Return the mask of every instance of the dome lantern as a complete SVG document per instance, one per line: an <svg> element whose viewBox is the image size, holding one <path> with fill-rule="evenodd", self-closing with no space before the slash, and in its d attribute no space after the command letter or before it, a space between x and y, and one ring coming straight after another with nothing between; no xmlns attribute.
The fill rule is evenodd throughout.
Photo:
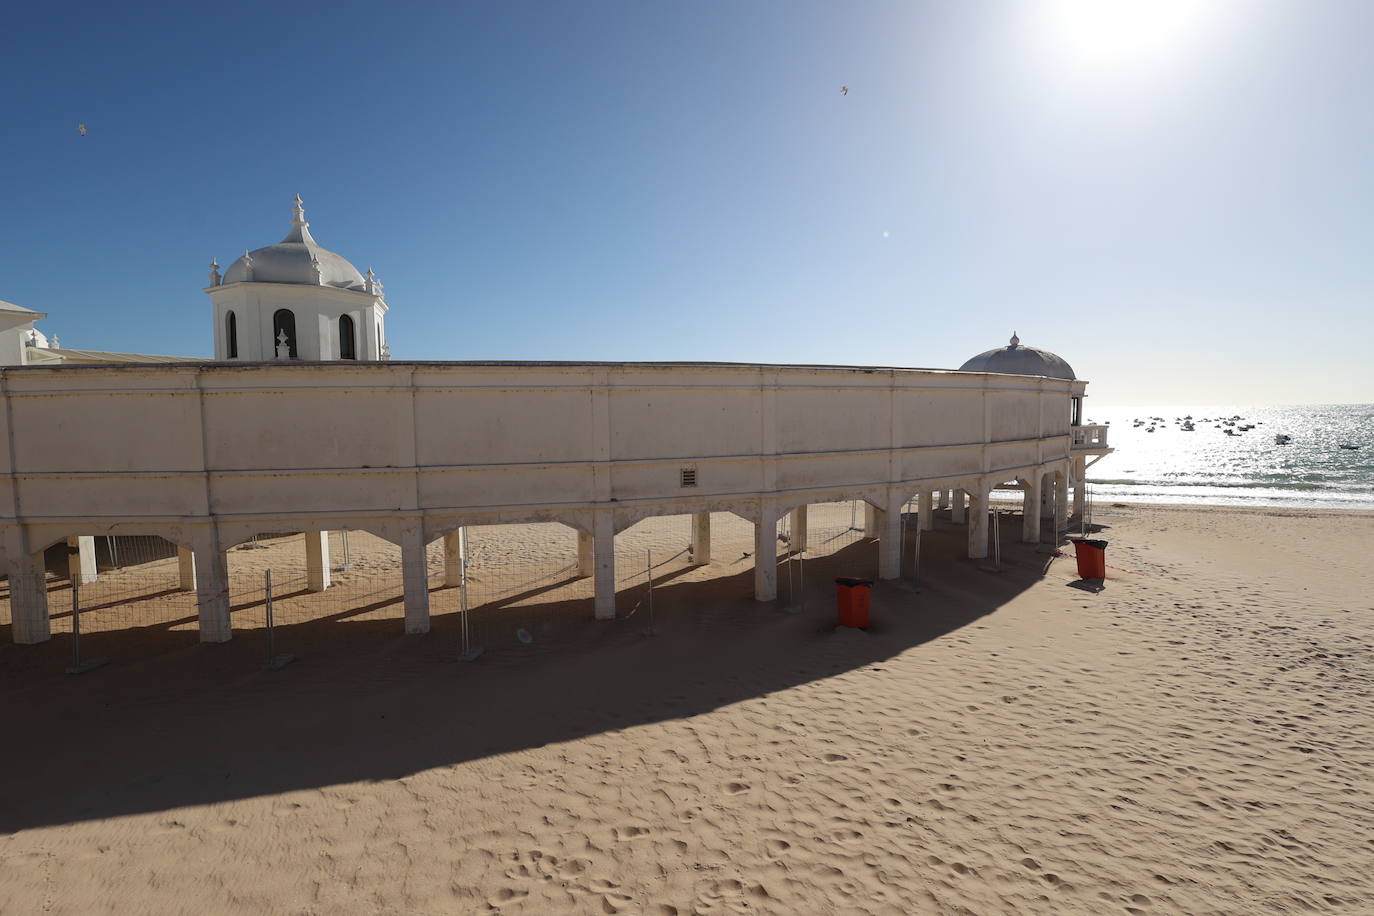
<svg viewBox="0 0 1374 916"><path fill-rule="evenodd" d="M1014 332L1007 346L987 351L973 357L960 366L960 371L983 372L1019 375L1038 376L1071 380L1076 378L1072 367L1062 358L1051 352L1021 345L1019 336Z"/></svg>
<svg viewBox="0 0 1374 916"><path fill-rule="evenodd" d="M210 295L214 310L216 358L258 361L285 359L326 360L380 360L385 347L384 318L388 308L374 273L366 278L344 257L321 246L312 235L300 195L295 195L289 231L280 242L246 252L220 275L213 264L206 293Z"/></svg>

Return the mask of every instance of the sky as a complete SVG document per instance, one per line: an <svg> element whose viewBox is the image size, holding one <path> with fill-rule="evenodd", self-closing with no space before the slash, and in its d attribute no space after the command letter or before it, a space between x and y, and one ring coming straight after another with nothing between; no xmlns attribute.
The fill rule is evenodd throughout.
<svg viewBox="0 0 1374 916"><path fill-rule="evenodd" d="M1011 337L1066 357L1098 404L1374 402L1374 2L1344 0L979 0L940 2L526 2L193 4L23 3L7 12L0 53L0 299L50 314L39 326L68 347L209 357L213 351L207 268L283 237L299 192L316 241L385 281L388 341L395 359L715 360L952 368Z"/></svg>

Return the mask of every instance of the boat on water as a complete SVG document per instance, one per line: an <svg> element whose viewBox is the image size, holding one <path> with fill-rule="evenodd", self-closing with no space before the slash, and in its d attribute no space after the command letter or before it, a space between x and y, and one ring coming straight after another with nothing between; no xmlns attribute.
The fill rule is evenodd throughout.
<svg viewBox="0 0 1374 916"><path fill-rule="evenodd" d="M1338 448L1345 450L1357 450L1361 448L1361 446L1356 444L1340 444Z"/></svg>
<svg viewBox="0 0 1374 916"><path fill-rule="evenodd" d="M1291 441L1291 436L1283 434L1279 434L1274 437L1275 444L1282 445L1288 445Z"/></svg>

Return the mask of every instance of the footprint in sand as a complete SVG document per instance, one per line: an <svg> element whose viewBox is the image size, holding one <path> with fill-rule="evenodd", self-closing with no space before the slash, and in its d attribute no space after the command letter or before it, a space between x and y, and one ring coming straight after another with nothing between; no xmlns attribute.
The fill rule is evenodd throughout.
<svg viewBox="0 0 1374 916"><path fill-rule="evenodd" d="M849 759L846 755L835 753L827 753L823 755L822 759L827 762L836 762L845 761Z"/></svg>
<svg viewBox="0 0 1374 916"><path fill-rule="evenodd" d="M488 900L489 905L496 908L521 900L528 895L528 891L521 888L515 888L507 887L497 890Z"/></svg>
<svg viewBox="0 0 1374 916"><path fill-rule="evenodd" d="M771 858L779 858L784 855L791 849L791 845L788 841L779 839L771 839L766 842L765 848L767 855Z"/></svg>
<svg viewBox="0 0 1374 916"><path fill-rule="evenodd" d="M738 781L733 781L724 786L728 795L738 795L751 790L751 785L747 783Z"/></svg>
<svg viewBox="0 0 1374 916"><path fill-rule="evenodd" d="M650 834L650 830L646 827L634 826L629 826L621 828L613 828L613 834L618 841L629 841L645 837Z"/></svg>

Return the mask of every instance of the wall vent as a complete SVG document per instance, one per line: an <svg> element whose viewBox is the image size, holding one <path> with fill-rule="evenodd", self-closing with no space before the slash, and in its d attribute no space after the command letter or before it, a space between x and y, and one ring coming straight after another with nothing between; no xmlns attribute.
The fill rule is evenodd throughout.
<svg viewBox="0 0 1374 916"><path fill-rule="evenodd" d="M697 487L697 467L684 467L680 469L680 487Z"/></svg>

